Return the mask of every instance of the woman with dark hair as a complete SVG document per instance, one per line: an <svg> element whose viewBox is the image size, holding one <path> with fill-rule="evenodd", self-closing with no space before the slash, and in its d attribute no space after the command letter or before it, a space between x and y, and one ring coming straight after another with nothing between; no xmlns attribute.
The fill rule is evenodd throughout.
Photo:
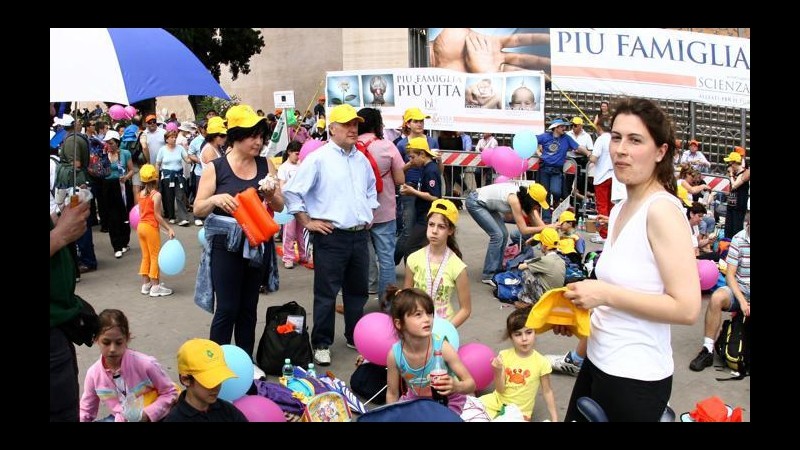
<svg viewBox="0 0 800 450"><path fill-rule="evenodd" d="M467 210L476 222L490 237L482 272L481 282L493 286L492 277L497 273L503 271L502 264L504 249L508 242L509 234L505 224L507 215L510 214L522 235L532 235L539 232L547 227L541 217L541 208L548 209L547 192L542 184L534 183L527 187L518 186L511 182L487 185L472 192L467 196L466 205Z"/></svg>
<svg viewBox="0 0 800 450"><path fill-rule="evenodd" d="M129 179L133 176L134 170L131 154L128 150L120 150L120 135L115 131L108 131L104 137L107 147L107 153L111 170L109 175L103 180L102 189L102 194L105 198L109 235L115 258L121 258L123 254L128 251L130 238L130 227L128 223L128 209L122 195L122 188ZM132 198L130 202L136 202Z"/></svg>
<svg viewBox="0 0 800 450"><path fill-rule="evenodd" d="M258 116L249 105L236 105L226 112L228 153L207 165L200 180L194 211L199 217L205 217L205 236L209 245L204 247L200 268L197 275L195 302L206 310L213 312L213 299L216 292L217 307L211 324L210 339L220 345L229 344L233 335L236 345L252 356L254 348L259 287L274 258L274 244L272 240L252 247L237 221L231 216L239 205L235 195L251 187L259 190L271 211L281 211L284 206L283 197L275 175L276 171L270 160L260 156L268 131L266 118Z"/></svg>
<svg viewBox="0 0 800 450"><path fill-rule="evenodd" d="M602 129L602 132L609 132L611 128L611 113L609 109L609 101L602 101L600 105L600 109L596 115L593 121L598 136L602 134L600 130Z"/></svg>
<svg viewBox="0 0 800 450"><path fill-rule="evenodd" d="M673 161L675 138L672 121L654 102L644 99L624 99L616 107L612 122L610 150L616 178L626 186L627 197L612 209L602 256L595 267L597 279L570 283L564 295L580 308L593 309L587 353L572 392L565 421L586 420L577 410L577 400L584 396L592 398L604 409L610 421L659 421L670 397L674 367L671 344L671 324L692 325L700 313L700 289L689 225L676 191Z"/></svg>

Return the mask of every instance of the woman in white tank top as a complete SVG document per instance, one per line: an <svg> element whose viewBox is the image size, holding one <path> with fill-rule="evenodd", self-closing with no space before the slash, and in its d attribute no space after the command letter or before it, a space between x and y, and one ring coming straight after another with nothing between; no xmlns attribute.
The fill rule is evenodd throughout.
<svg viewBox="0 0 800 450"><path fill-rule="evenodd" d="M672 122L654 102L643 99L624 99L614 110L610 151L616 178L627 187L627 199L616 205L611 212L608 237L596 268L597 279L570 284L565 296L578 306L592 310L587 356L574 387L565 420L585 420L577 411L576 402L579 397L589 396L601 405L611 421L658 421L671 395L673 367L670 324L691 325L697 320L701 305L700 289L688 222L675 193L676 185L672 164L675 149Z"/></svg>

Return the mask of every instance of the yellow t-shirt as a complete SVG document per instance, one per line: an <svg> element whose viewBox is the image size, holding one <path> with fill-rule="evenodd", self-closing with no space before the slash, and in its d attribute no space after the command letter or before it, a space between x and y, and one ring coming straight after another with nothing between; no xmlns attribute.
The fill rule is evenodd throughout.
<svg viewBox="0 0 800 450"><path fill-rule="evenodd" d="M531 419L536 397L540 384L541 377L552 372L551 363L542 355L535 350L526 358L519 357L513 347L500 351L504 366L505 390L502 394L494 391L479 398L492 419L496 417L504 404L514 404L518 406L527 420Z"/></svg>
<svg viewBox="0 0 800 450"><path fill-rule="evenodd" d="M453 294L456 290L456 279L466 267L465 263L455 254L451 251L445 267L443 271L442 280L439 285L436 292L432 296L434 304L434 311L436 316L451 320L455 315L456 311L453 306L452 301ZM427 256L425 247L409 255L407 259L407 264L413 275L413 286L429 293L426 278ZM440 264L433 264L431 268L431 277L435 278L439 270Z"/></svg>

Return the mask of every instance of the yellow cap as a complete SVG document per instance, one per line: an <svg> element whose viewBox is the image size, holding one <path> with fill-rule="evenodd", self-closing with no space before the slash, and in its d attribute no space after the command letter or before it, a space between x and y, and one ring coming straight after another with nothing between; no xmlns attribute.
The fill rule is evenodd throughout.
<svg viewBox="0 0 800 450"><path fill-rule="evenodd" d="M208 120L207 129L206 127L207 134L227 134L227 130L224 121L220 116L215 116Z"/></svg>
<svg viewBox="0 0 800 450"><path fill-rule="evenodd" d="M577 117L573 117L572 122L574 124L579 125L583 125L584 123L583 119L579 117L575 116Z"/></svg>
<svg viewBox="0 0 800 450"><path fill-rule="evenodd" d="M676 193L678 198L682 200L685 205L685 206L690 207L692 206L692 202L689 198L689 196L688 192L686 188L680 184L677 187L677 191Z"/></svg>
<svg viewBox="0 0 800 450"><path fill-rule="evenodd" d="M550 290L544 293L532 309L526 321L526 327L533 328L536 334L542 333L548 331L555 325L569 326L572 332L580 337L588 337L590 330L590 322L589 311L578 307L563 295L567 288L563 287Z"/></svg>
<svg viewBox="0 0 800 450"><path fill-rule="evenodd" d="M562 212L558 219L558 222L566 222L575 221L577 220L575 215L574 212L570 211L566 211Z"/></svg>
<svg viewBox="0 0 800 450"><path fill-rule="evenodd" d="M212 341L205 339L191 339L183 344L179 349L177 354L178 366L178 373L181 375L191 375L203 386L208 389L214 388L229 378L239 378L226 364L222 347Z"/></svg>
<svg viewBox="0 0 800 450"><path fill-rule="evenodd" d="M566 236L565 238L559 240L557 245L557 249L563 254L568 254L576 252L575 245L575 240Z"/></svg>
<svg viewBox="0 0 800 450"><path fill-rule="evenodd" d="M237 127L248 128L255 126L259 122L267 118L257 115L251 106L242 104L231 107L226 113L227 124L229 129Z"/></svg>
<svg viewBox="0 0 800 450"><path fill-rule="evenodd" d="M428 142L426 137L422 136L409 139L406 149L422 150L429 154L433 158L438 157L438 153L430 149Z"/></svg>
<svg viewBox="0 0 800 450"><path fill-rule="evenodd" d="M326 122L325 119L319 119L316 123L316 128L323 128L323 130L326 126Z"/></svg>
<svg viewBox="0 0 800 450"><path fill-rule="evenodd" d="M158 180L158 172L156 168L151 164L144 164L140 169L139 175L142 182L145 183Z"/></svg>
<svg viewBox="0 0 800 450"><path fill-rule="evenodd" d="M439 213L445 216L453 225L457 224L459 218L459 214L458 210L453 202L447 199L438 199L433 201L429 210L427 214L427 217L434 213Z"/></svg>
<svg viewBox="0 0 800 450"><path fill-rule="evenodd" d="M419 108L413 107L407 109L404 114L403 119L404 124L410 120L419 120L430 119L430 115L425 115Z"/></svg>
<svg viewBox="0 0 800 450"><path fill-rule="evenodd" d="M329 118L330 123L340 123L344 124L356 119L360 122L364 122L364 119L358 116L356 111L354 107L348 104L343 104L335 107L330 111Z"/></svg>
<svg viewBox="0 0 800 450"><path fill-rule="evenodd" d="M549 209L549 205L546 199L547 197L547 191L543 185L536 183L532 183L528 188L528 194L545 209Z"/></svg>
<svg viewBox="0 0 800 450"><path fill-rule="evenodd" d="M539 232L532 237L543 244L546 248L554 248L558 245L559 237L558 233L553 227L548 227Z"/></svg>
<svg viewBox="0 0 800 450"><path fill-rule="evenodd" d="M742 155L735 151L730 153L728 157L724 158L725 163L726 162L730 162L741 163L742 159Z"/></svg>

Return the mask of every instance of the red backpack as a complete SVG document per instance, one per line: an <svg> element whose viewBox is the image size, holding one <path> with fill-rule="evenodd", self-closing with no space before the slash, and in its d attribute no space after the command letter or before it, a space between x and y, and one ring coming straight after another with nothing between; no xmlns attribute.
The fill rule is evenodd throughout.
<svg viewBox="0 0 800 450"><path fill-rule="evenodd" d="M368 150L368 146L378 138L373 138L365 143L360 140L356 142L356 148L363 154L367 157L374 173L376 180L376 187L377 193L381 193L383 189L383 181L377 163L373 157Z"/></svg>

